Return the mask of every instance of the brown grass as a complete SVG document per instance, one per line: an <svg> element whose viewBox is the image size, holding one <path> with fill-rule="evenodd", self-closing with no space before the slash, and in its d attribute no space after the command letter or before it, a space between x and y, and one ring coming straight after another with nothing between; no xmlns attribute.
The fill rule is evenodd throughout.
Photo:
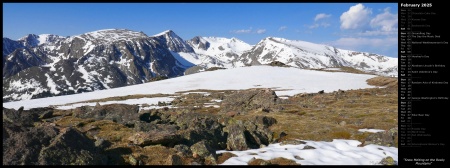
<svg viewBox="0 0 450 168"><path fill-rule="evenodd" d="M272 164L270 165L301 165L292 160L281 157L278 157L270 160L268 161Z"/></svg>
<svg viewBox="0 0 450 168"><path fill-rule="evenodd" d="M380 77L375 77L367 80L367 83L370 85L384 87L389 87L397 89L398 87L398 78L392 77L384 77L378 76Z"/></svg>
<svg viewBox="0 0 450 168"><path fill-rule="evenodd" d="M170 94L135 94L137 95L133 95L121 96L111 97L100 99L94 99L85 101L70 103L64 105L69 105L81 103L86 103L99 102L116 101L121 101L131 99L149 98L160 97L166 97L173 96Z"/></svg>
<svg viewBox="0 0 450 168"><path fill-rule="evenodd" d="M265 115L273 117L279 122L270 128L276 135L282 132L287 133L286 139L300 139L307 140L330 141L337 138L342 139L350 139L357 138L361 140L368 136L365 134L360 135L359 129L365 128L382 129L386 130L394 127L398 125L398 98L397 91L391 90L384 88L370 88L372 89L350 90L339 94L339 96L335 93L327 93L318 95L299 97L290 97L291 104L280 104L284 109L279 112L261 113L250 113L247 115L239 115L234 118L244 120L256 115ZM345 121L345 125L340 125L341 121Z"/></svg>
<svg viewBox="0 0 450 168"><path fill-rule="evenodd" d="M328 72L345 72L350 73L361 74L365 74L376 75L373 73L365 72L351 67L347 67L344 66L340 67L335 67L341 69L339 70L328 70L324 68L320 69L313 69L311 70L316 70Z"/></svg>
<svg viewBox="0 0 450 168"><path fill-rule="evenodd" d="M386 130L398 126L398 94L397 89L383 88L372 88L368 89L350 90L342 92L336 92L320 94L315 94L307 96L292 96L283 104L279 104L273 109L283 109L276 112L262 112L258 110L251 111L244 115L237 115L232 120L246 120L252 118L257 115L263 115L274 117L278 122L270 127L276 139L281 132L288 133L283 139L288 140L299 139L303 140L326 141L331 141L334 139L352 139L364 142L365 138L372 133L366 133L358 132L358 129L366 128L381 129ZM83 119L70 116L70 110L57 110L53 115L65 116L55 122L57 126L64 127L72 126L83 132L87 132L91 128L98 128L96 136L109 141L113 144L107 149L106 153L111 155L121 163L129 163L130 155L148 165L157 165L166 164L167 156L178 153L174 149L156 145L147 147L130 146L129 137L136 133L134 130L123 125L107 120L102 120L96 121L92 119ZM204 103L213 103L212 99L225 96L232 91L195 90L182 92L175 94L181 98L182 102L174 106L179 107L173 110L186 110L190 112L195 112L209 114L219 114L220 108L208 107L204 107ZM379 77L368 80L372 85L383 86L398 82L392 78ZM148 97L174 96L158 94L156 95L136 95L103 99L103 101L109 101L119 99L124 99ZM270 161L272 164L287 165L292 164L293 161L278 158ZM184 164L189 164L193 161L192 157L182 158ZM188 92L207 92L212 95L206 96L198 93L182 94ZM221 105L216 102L215 105Z"/></svg>

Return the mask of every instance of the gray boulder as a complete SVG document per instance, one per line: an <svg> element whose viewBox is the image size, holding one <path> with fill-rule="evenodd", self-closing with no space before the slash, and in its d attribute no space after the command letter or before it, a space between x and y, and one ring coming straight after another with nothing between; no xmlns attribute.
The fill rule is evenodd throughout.
<svg viewBox="0 0 450 168"><path fill-rule="evenodd" d="M85 107L78 107L87 110L78 110L74 112L74 116L76 117L83 118L93 118L97 120L111 120L118 123L123 124L132 124L139 119L139 106L135 105L121 104L108 104L110 105L105 105L97 106L91 110L90 110Z"/></svg>
<svg viewBox="0 0 450 168"><path fill-rule="evenodd" d="M364 145L373 144L378 145L391 147L395 147L396 145L396 139L398 139L398 127L395 127L388 130L387 131L374 133L368 136L365 141L364 144Z"/></svg>
<svg viewBox="0 0 450 168"><path fill-rule="evenodd" d="M15 124L8 122L3 122L3 165L38 165L38 160L39 154L42 148L49 145L51 140L58 135L59 130L52 126L32 127L26 127Z"/></svg>
<svg viewBox="0 0 450 168"><path fill-rule="evenodd" d="M237 150L242 151L240 150L256 149L263 145L267 145L273 141L273 132L268 129L268 127L276 122L275 118L264 116L256 116L252 119L247 121L240 121L240 120L233 122L223 129L228 133L227 142L227 150Z"/></svg>
<svg viewBox="0 0 450 168"><path fill-rule="evenodd" d="M100 149L96 147L93 141L75 129L70 127L61 130L61 133L54 138L49 145L45 147L40 151L38 159L38 163L41 165L94 165L105 164L107 163L107 159L104 155L100 154Z"/></svg>
<svg viewBox="0 0 450 168"><path fill-rule="evenodd" d="M275 108L278 97L274 91L270 89L249 89L247 90L243 90L226 96L221 105L222 109L221 108L221 113L226 113L231 111L235 111L241 114L245 114L252 110L260 109L266 112L275 111L279 110Z"/></svg>

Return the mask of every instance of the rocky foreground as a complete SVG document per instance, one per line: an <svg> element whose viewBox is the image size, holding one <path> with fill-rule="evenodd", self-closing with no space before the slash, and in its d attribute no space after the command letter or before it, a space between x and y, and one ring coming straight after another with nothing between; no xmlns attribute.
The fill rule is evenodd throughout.
<svg viewBox="0 0 450 168"><path fill-rule="evenodd" d="M230 91L211 95L222 100L220 108L191 106L197 102L202 101L202 96L198 97L189 94L182 98L176 99L170 103L172 107L166 107L158 109L143 110L137 105L118 104L86 106L68 110L60 110L52 108L37 108L28 110L3 108L3 165L217 165L232 157L231 153L216 154L216 150L239 150L256 149L273 143L294 144L302 143L300 141L287 138L291 132L273 131L281 121L269 114L286 115L305 115L300 112L293 113L289 107L296 104L305 108L316 108L321 104L312 104L300 103L293 98L281 99L271 89L251 89L240 91ZM388 146L396 146L397 134L397 128L385 132L365 135L365 144L376 144ZM310 100L322 99L325 95L339 98L352 95L343 91L329 93L301 94L293 97ZM263 160L253 160L248 164L265 165L293 165L295 161L282 158L278 158L267 161ZM392 164L387 157L381 164ZM343 127L346 123L339 122L335 127Z"/></svg>

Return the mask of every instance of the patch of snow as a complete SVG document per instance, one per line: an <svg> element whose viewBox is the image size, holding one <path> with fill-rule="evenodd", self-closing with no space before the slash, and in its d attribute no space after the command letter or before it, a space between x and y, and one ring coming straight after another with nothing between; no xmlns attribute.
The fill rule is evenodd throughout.
<svg viewBox="0 0 450 168"><path fill-rule="evenodd" d="M220 108L220 106L218 105L204 105L204 107L209 107Z"/></svg>
<svg viewBox="0 0 450 168"><path fill-rule="evenodd" d="M374 86L368 85L366 80L377 76L374 75L358 74L339 72L329 72L317 71L294 68L263 66L252 66L250 67L241 67L218 71L211 71L193 74L170 79L152 82L105 90L69 95L11 102L3 103L4 108L18 108L24 105L26 109L40 107L46 107L50 105L60 105L70 103L118 96L122 96L140 94L175 94L175 92L204 89L209 90L236 90L254 88L255 85L259 85L264 88L273 88L284 89L281 91L276 91L277 95L281 95L292 96L299 93L315 93L321 90L327 92L331 92L339 90L345 90L367 88L373 88ZM83 68L80 66L79 71L83 73ZM141 89L143 88L153 88L151 89ZM83 77L87 76L84 73Z"/></svg>
<svg viewBox="0 0 450 168"><path fill-rule="evenodd" d="M100 105L115 104L129 104L134 105L139 104L137 105L146 104L150 104L148 105L156 104L159 102L169 102L173 101L173 98L165 97L157 97L153 98L144 98L134 99L130 99L119 101L115 101L99 102ZM96 102L91 102L93 103L79 103L68 105L62 106L58 106L57 109L59 109L63 110L72 109L83 106L95 106L96 104Z"/></svg>
<svg viewBox="0 0 450 168"><path fill-rule="evenodd" d="M279 157L281 157L292 160L302 165L380 165L379 163L384 157L391 156L398 163L398 148L373 145L367 145L363 147L358 147L361 142L354 140L335 139L331 142L302 140L307 144L293 145L280 145L280 143L272 144L266 147L257 149L252 149L244 151L232 151L220 150L216 152L218 154L228 152L238 155L235 157L231 157L220 165L247 165L247 162L253 158L267 160L273 159ZM316 149L303 149L306 145L314 147ZM302 160L296 158L296 156L301 157Z"/></svg>
<svg viewBox="0 0 450 168"><path fill-rule="evenodd" d="M343 69L339 68L325 68L322 70L336 71L340 71Z"/></svg>
<svg viewBox="0 0 450 168"><path fill-rule="evenodd" d="M56 84L51 77L46 73L45 74L46 78L47 76L47 85L50 89L50 92L54 94L58 94L61 92L59 91L57 89L56 90L57 86Z"/></svg>
<svg viewBox="0 0 450 168"><path fill-rule="evenodd" d="M383 132L386 130L376 129L360 129L357 131L362 132L371 132L372 133Z"/></svg>
<svg viewBox="0 0 450 168"><path fill-rule="evenodd" d="M39 82L34 79L32 79L25 81L19 80L11 81L10 84L10 91L18 92L18 93L14 93L10 95L4 95L3 98L7 98L9 97L18 100L27 100L31 99L33 95L36 95L45 91L47 91L47 89L43 89L40 82ZM34 91L30 92L26 92L25 91L29 90L30 89L34 89ZM20 92L25 92L24 93L19 93Z"/></svg>
<svg viewBox="0 0 450 168"><path fill-rule="evenodd" d="M90 78L89 72L87 72L85 68L81 65L79 65L78 68L77 72L78 70L81 74L82 72L82 78L87 82L85 83L90 83L92 82Z"/></svg>
<svg viewBox="0 0 450 168"><path fill-rule="evenodd" d="M215 99L210 100L214 102L219 102L219 103L223 101L224 100Z"/></svg>
<svg viewBox="0 0 450 168"><path fill-rule="evenodd" d="M162 36L170 32L172 30L168 30L164 31L160 33L153 35L153 37Z"/></svg>

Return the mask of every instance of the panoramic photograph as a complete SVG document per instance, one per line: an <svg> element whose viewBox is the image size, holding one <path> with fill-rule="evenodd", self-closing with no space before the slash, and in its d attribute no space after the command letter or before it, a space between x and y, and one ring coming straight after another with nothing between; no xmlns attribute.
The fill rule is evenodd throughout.
<svg viewBox="0 0 450 168"><path fill-rule="evenodd" d="M3 3L3 165L398 165L398 3L349 3Z"/></svg>

